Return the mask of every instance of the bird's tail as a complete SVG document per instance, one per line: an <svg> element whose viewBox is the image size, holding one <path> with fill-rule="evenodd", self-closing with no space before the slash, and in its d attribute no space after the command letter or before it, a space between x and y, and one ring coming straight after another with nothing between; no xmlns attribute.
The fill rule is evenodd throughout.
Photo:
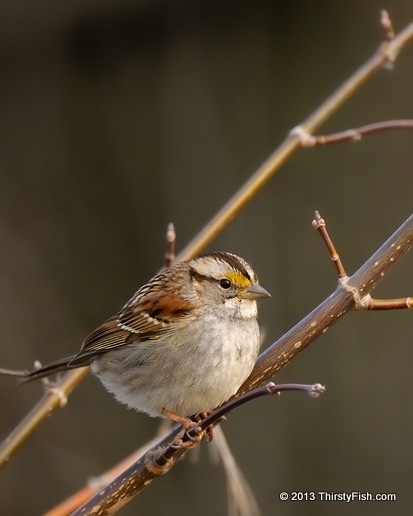
<svg viewBox="0 0 413 516"><path fill-rule="evenodd" d="M53 375L58 373L63 372L76 368L76 365L69 365L74 356L70 356L45 365L46 366L41 366L30 371L18 371L0 368L0 374L4 375L13 376L17 377L21 379L23 383L30 381L39 379ZM81 365L87 365L86 363Z"/></svg>

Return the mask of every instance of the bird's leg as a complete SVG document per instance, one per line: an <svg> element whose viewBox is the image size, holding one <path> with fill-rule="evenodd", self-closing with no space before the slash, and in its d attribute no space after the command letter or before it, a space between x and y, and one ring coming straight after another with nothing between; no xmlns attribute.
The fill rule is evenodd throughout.
<svg viewBox="0 0 413 516"><path fill-rule="evenodd" d="M177 423L182 425L186 431L196 426L196 422L195 422L191 419L190 418L181 416L173 412L166 409L162 409L161 414L171 419Z"/></svg>
<svg viewBox="0 0 413 516"><path fill-rule="evenodd" d="M201 412L193 417L193 419L186 417L181 416L167 409L162 409L161 412L163 415L171 419L177 423L183 426L184 433L193 428L213 411ZM195 436L187 434L187 435L192 443L196 443L203 439L205 432L208 436L208 440L211 441L213 438L213 426L211 425L205 430L201 430L201 428L197 428L198 432ZM190 442L182 443L182 436L178 436L174 441L175 446L180 447L183 445L187 446Z"/></svg>

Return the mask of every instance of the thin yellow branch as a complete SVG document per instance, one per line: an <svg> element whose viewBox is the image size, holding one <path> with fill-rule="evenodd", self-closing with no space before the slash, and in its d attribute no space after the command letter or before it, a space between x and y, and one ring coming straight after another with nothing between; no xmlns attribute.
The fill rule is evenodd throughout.
<svg viewBox="0 0 413 516"><path fill-rule="evenodd" d="M47 388L45 395L3 442L0 448L0 465L4 465L16 451L26 440L37 427L56 409L65 406L67 398L74 389L88 373L89 367L80 368L68 374L53 388Z"/></svg>
<svg viewBox="0 0 413 516"><path fill-rule="evenodd" d="M181 260L188 259L196 255L214 239L217 235L235 216L245 205L266 183L279 169L282 165L301 145L300 138L293 129L288 136L274 152L251 177L233 196L211 220L179 254L176 259ZM413 23L411 23L391 41L383 43L375 53L317 109L304 121L298 126L309 135L346 102L346 100L386 63L393 62L402 49L413 37Z"/></svg>

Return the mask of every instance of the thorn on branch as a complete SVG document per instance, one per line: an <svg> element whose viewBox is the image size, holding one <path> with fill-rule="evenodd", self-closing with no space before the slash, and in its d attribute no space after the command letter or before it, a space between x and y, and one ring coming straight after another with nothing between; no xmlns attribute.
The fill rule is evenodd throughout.
<svg viewBox="0 0 413 516"><path fill-rule="evenodd" d="M332 260L336 269L339 279L347 277L347 275L343 265L340 257L336 250L327 230L325 220L321 218L320 214L317 210L315 213L315 217L312 223L313 227L319 232L327 247L329 251Z"/></svg>

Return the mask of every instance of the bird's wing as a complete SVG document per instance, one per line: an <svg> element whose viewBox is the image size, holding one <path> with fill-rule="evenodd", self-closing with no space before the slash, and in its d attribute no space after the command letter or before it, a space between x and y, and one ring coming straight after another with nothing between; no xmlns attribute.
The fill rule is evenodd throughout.
<svg viewBox="0 0 413 516"><path fill-rule="evenodd" d="M134 298L116 315L106 321L86 338L79 353L70 361L70 366L74 367L89 363L94 356L123 346L149 340L155 341L171 329L172 325L187 320L194 304L167 293L160 295L156 293L155 295L147 294L138 304Z"/></svg>

